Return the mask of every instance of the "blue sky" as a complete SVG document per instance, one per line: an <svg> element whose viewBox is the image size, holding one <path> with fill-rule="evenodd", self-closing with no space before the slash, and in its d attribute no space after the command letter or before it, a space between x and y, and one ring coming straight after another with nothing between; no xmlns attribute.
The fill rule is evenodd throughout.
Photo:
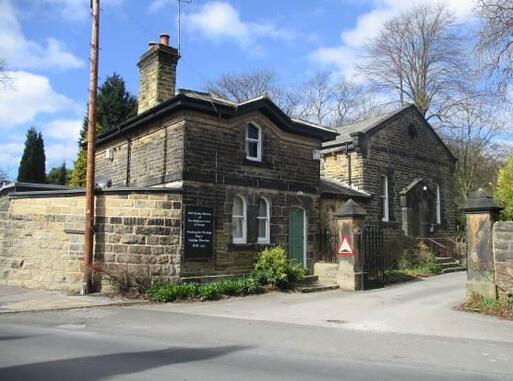
<svg viewBox="0 0 513 381"><path fill-rule="evenodd" d="M182 3L182 56L178 68L177 87L201 89L204 83L225 73L262 69L273 69L286 85L300 84L317 71L326 70L351 78L365 39L375 35L384 21L412 4L403 0L224 0L217 1L193 0L191 4ZM71 167L77 148L76 142L86 107L88 80L88 62L90 33L89 0L0 0L0 58L7 59L9 83L0 90L0 167L15 177L22 152L26 131L31 125L42 131L45 141L48 170L64 161ZM129 91L138 94L138 73L136 63L150 40L158 40L159 33L170 32L172 45L177 45L177 0L102 0L101 24L100 83L107 75L117 72L126 80ZM444 0L462 23L471 22L472 0Z"/></svg>

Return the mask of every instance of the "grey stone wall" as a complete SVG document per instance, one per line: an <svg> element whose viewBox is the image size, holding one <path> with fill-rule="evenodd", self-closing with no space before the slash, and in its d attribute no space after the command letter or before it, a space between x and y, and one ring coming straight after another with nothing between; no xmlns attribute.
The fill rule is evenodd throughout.
<svg viewBox="0 0 513 381"><path fill-rule="evenodd" d="M155 123L147 128L144 132L134 135L129 134L123 138L104 144L99 145L96 156L96 175L104 175L111 180L113 186L128 186L133 187L150 186L177 181L182 179L184 148L184 123L181 117L167 119L159 123ZM107 150L110 150L111 159L107 158Z"/></svg>
<svg viewBox="0 0 513 381"><path fill-rule="evenodd" d="M151 186L182 180L183 206L201 206L214 208L215 228L214 257L207 261L185 261L183 272L190 275L247 272L263 245L257 245L256 220L256 205L259 195L265 196L271 203L271 244L281 244L287 247L288 225L288 213L296 206L301 206L306 210L308 225L308 264L312 263L319 255L319 161L313 159L313 149L320 149L321 141L284 132L259 113L248 114L241 118L223 119L198 113L190 112L151 126L125 139L99 146L97 157L97 173L110 177L115 185L124 185L129 176L129 186ZM231 213L235 194L242 194L248 202L248 245L233 245L231 234ZM262 162L253 162L245 159L245 127L250 122L255 123L263 129ZM105 151L114 148L113 158L107 161Z"/></svg>
<svg viewBox="0 0 513 381"><path fill-rule="evenodd" d="M214 208L214 257L209 261L189 261L185 256L182 272L192 275L203 274L246 273L253 264L258 253L266 246L281 245L287 248L288 244L288 219L289 213L298 208L302 208L306 211L307 235L307 267L312 268L313 264L319 257L319 227L320 223L319 206L319 195L305 194L298 196L296 192L286 192L269 189L238 186L217 185L197 182L186 182L183 194L183 206L200 206ZM233 200L236 195L242 195L247 202L247 244L232 244L232 214ZM271 224L270 229L270 244L257 244L257 203L259 197L265 197L270 203Z"/></svg>
<svg viewBox="0 0 513 381"><path fill-rule="evenodd" d="M312 153L313 149L320 149L320 141L288 133L281 130L259 113L252 113L240 118L227 121L219 120L214 117L206 117L199 114L189 115L186 126L184 156L184 180L189 180L207 182L215 182L229 184L281 190L293 190L314 193L318 191L320 172L320 160L313 160ZM262 128L263 141L261 162L250 161L245 158L245 128L250 121Z"/></svg>
<svg viewBox="0 0 513 381"><path fill-rule="evenodd" d="M508 222L498 222L494 224L493 231L493 244L495 267L495 279L499 294L513 296L513 221Z"/></svg>

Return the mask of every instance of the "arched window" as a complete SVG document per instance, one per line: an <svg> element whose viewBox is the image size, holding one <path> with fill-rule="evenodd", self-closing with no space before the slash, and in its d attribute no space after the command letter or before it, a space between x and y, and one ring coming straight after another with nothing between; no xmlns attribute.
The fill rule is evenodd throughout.
<svg viewBox="0 0 513 381"><path fill-rule="evenodd" d="M245 146L246 158L249 160L258 161L262 161L262 132L261 128L252 124L248 124L246 127L245 138Z"/></svg>
<svg viewBox="0 0 513 381"><path fill-rule="evenodd" d="M232 237L233 243L237 244L241 244L246 243L247 230L246 215L246 201L242 196L238 195L234 198L232 210Z"/></svg>
<svg viewBox="0 0 513 381"><path fill-rule="evenodd" d="M258 235L257 242L265 244L270 243L270 207L269 202L263 197L258 199L258 211L257 215L258 229Z"/></svg>

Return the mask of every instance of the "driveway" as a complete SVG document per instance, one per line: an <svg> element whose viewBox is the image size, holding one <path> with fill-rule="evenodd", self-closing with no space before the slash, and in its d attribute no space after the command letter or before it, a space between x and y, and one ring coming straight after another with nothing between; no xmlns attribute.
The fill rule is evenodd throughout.
<svg viewBox="0 0 513 381"><path fill-rule="evenodd" d="M513 342L513 322L501 320L491 317L455 310L465 299L465 290L466 272L459 272L434 277L421 281L361 292L346 292L338 290L311 294L287 293L277 293L239 298L233 298L215 302L154 305L142 307L154 310L220 317L281 322L322 327L339 327L347 329L415 334L424 335L506 341Z"/></svg>

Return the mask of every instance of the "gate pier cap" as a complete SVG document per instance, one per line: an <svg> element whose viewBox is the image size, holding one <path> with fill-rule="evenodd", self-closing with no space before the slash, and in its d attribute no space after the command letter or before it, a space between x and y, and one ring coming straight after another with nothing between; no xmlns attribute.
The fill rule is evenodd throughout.
<svg viewBox="0 0 513 381"><path fill-rule="evenodd" d="M366 218L367 214L366 210L359 205L354 201L352 199L348 199L336 212L335 217L341 218L339 217L345 218L349 217L354 218Z"/></svg>

